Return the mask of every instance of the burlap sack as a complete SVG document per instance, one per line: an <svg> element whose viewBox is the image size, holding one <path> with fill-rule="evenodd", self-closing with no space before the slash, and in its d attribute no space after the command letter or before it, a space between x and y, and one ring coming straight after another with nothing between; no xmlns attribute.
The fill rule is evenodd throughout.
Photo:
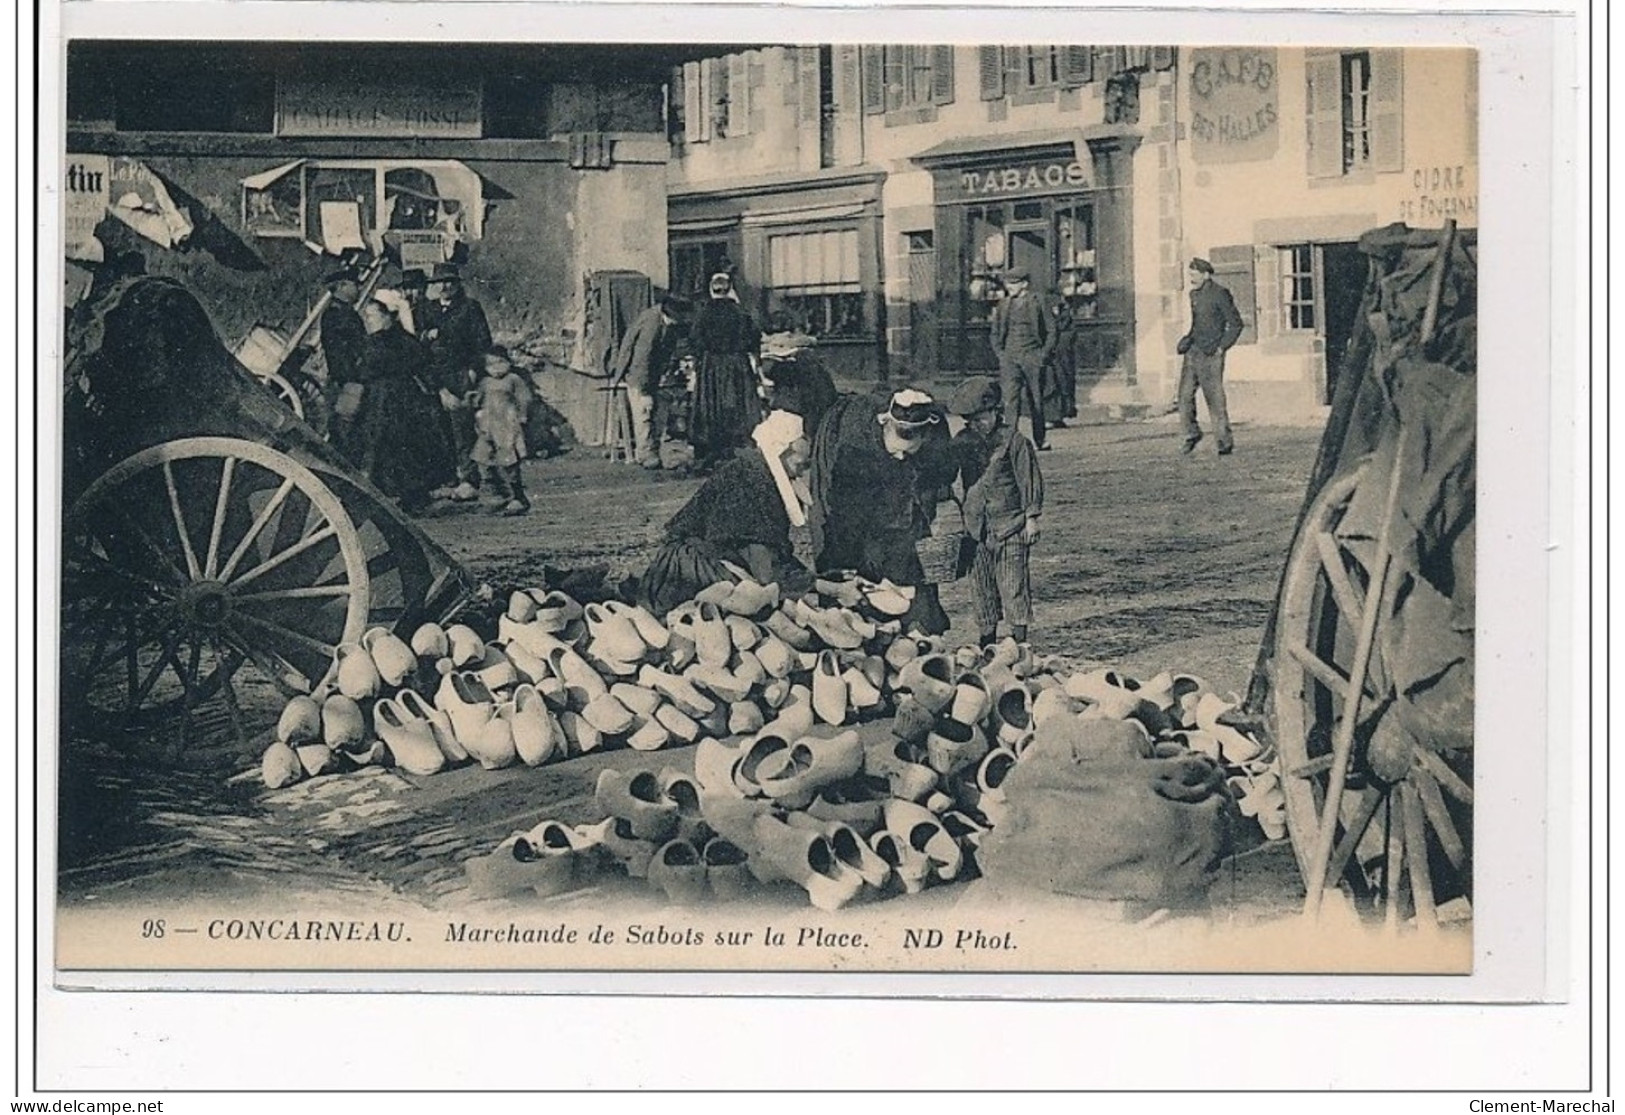
<svg viewBox="0 0 1625 1115"><path fill-rule="evenodd" d="M978 858L983 872L991 883L1099 900L1144 902L1173 909L1202 906L1228 847L1230 800L1220 771L1205 757L1142 758L1145 736L1138 726L1117 720L1077 721L1034 742L1002 784L1009 808L1006 817L983 841Z"/></svg>

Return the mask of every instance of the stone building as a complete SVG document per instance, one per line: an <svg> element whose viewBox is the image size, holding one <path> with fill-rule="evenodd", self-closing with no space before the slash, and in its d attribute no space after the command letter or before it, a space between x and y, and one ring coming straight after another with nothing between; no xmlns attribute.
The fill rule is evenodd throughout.
<svg viewBox="0 0 1625 1115"><path fill-rule="evenodd" d="M1329 380L1365 273L1352 244L1361 232L1396 220L1436 227L1447 216L1476 223L1476 76L1471 52L1067 46L839 46L764 48L688 63L673 75L673 154L669 172L670 271L674 287L693 292L720 266L735 270L747 305L765 318L818 333L827 360L850 377L946 378L995 366L987 336L1002 269L1025 266L1039 288L1069 301L1076 323L1080 402L1120 409L1161 406L1173 397L1178 375L1177 339L1185 329L1186 262L1209 255L1249 321L1230 364L1239 414L1310 414L1329 397Z"/></svg>

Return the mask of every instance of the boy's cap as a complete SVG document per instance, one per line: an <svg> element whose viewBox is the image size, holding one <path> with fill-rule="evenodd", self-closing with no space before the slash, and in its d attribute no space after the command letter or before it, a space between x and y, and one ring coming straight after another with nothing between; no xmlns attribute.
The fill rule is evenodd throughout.
<svg viewBox="0 0 1625 1115"><path fill-rule="evenodd" d="M955 415L967 418L999 407L1001 401L998 383L989 376L969 376L955 390L949 401L949 410Z"/></svg>
<svg viewBox="0 0 1625 1115"><path fill-rule="evenodd" d="M493 358L511 362L511 357L509 352L504 345L493 345L487 351L485 355L488 358Z"/></svg>
<svg viewBox="0 0 1625 1115"><path fill-rule="evenodd" d="M1190 270L1208 274L1214 274L1214 267L1206 258L1197 257L1192 259L1189 265Z"/></svg>

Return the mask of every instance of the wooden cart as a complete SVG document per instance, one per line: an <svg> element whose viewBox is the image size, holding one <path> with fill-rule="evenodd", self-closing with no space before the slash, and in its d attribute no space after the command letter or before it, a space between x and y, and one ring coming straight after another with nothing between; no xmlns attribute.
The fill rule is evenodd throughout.
<svg viewBox="0 0 1625 1115"><path fill-rule="evenodd" d="M1360 241L1370 269L1354 337L1341 365L1338 388L1247 704L1268 726L1277 749L1290 838L1305 882L1307 911L1317 912L1328 887L1343 887L1363 911L1431 926L1444 903L1459 911L1471 910L1476 365L1476 235L1449 226L1440 233L1393 226L1370 233Z"/></svg>
<svg viewBox="0 0 1625 1115"><path fill-rule="evenodd" d="M398 627L448 617L468 600L474 583L438 546L343 460L325 439L226 351L196 298L174 281L143 277L112 290L77 336L65 391L61 581L61 707L64 723L86 715L131 718L188 711L218 694L237 719L233 676L249 663L287 692L308 691L325 675L337 644L358 639L370 626Z"/></svg>

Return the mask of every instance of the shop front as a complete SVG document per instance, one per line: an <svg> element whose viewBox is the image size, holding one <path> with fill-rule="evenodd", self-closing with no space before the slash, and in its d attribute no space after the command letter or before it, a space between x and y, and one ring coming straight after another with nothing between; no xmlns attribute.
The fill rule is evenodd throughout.
<svg viewBox="0 0 1625 1115"><path fill-rule="evenodd" d="M1064 300L1075 324L1073 335L1080 376L1100 378L1113 373L1132 379L1134 328L1130 194L1126 138L1112 134L1081 142L1050 135L1022 145L1002 136L997 147L978 149L966 143L946 143L914 159L932 173L936 208L938 349L942 366L967 372L993 370L998 364L990 339L995 308L1005 293L1001 277L1013 267L1028 270L1035 292Z"/></svg>
<svg viewBox="0 0 1625 1115"><path fill-rule="evenodd" d="M790 330L817 336L820 357L835 375L871 381L884 376L884 305L881 294L879 173L848 173L812 181L807 178L688 193L673 193L669 199L670 284L675 292L693 297L703 296L709 276L721 270L733 273L741 302L766 332Z"/></svg>

